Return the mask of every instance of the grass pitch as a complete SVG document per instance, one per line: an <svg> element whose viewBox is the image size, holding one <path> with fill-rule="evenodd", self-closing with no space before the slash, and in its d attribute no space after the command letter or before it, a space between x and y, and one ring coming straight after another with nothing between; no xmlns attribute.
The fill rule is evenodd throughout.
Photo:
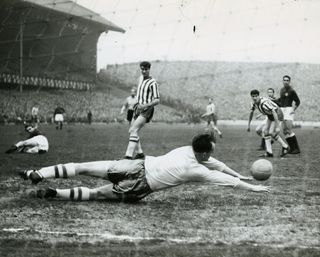
<svg viewBox="0 0 320 257"><path fill-rule="evenodd" d="M47 135L50 145L49 153L42 155L33 155L19 154L7 155L3 152L13 143L25 137L22 126L0 126L0 256L172 256L320 256L320 216L320 161L319 157L320 145L320 129L306 128L295 130L302 149L301 155L291 155L285 158L276 157L272 159L274 171L270 179L264 182L253 182L272 186L272 192L267 194L256 193L215 186L192 183L152 194L136 204L115 203L102 201L91 202L51 201L30 198L24 192L34 187L27 181L20 180L15 173L16 168L37 168L59 163L92 161L106 159L116 159L124 155L128 138L126 124L96 124L92 125L66 125L62 131L55 130L54 126L42 125L41 130ZM242 174L249 175L249 167L259 154L256 150L260 140L253 132L247 133L243 127L222 127L224 138L218 139L215 157ZM153 123L148 125L142 130L141 137L142 146L148 155L161 155L176 147L189 144L193 135L205 127L198 125L170 125ZM94 178L79 177L72 179L54 179L41 183L37 187L51 186L61 188L68 188L82 185L92 187L103 185L106 181ZM277 157L281 149L274 143L274 152Z"/></svg>

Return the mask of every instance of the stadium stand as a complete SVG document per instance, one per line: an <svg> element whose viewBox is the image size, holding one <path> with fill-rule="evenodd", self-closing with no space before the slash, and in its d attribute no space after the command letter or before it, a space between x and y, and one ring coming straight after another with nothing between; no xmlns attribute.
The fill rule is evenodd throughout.
<svg viewBox="0 0 320 257"><path fill-rule="evenodd" d="M21 91L24 86L48 87L52 88L85 90L94 87L96 74L96 64L97 42L101 33L110 31L125 32L123 29L114 24L92 11L83 7L72 1L56 0L2 0L0 6L0 83L10 85L13 87L19 83Z"/></svg>

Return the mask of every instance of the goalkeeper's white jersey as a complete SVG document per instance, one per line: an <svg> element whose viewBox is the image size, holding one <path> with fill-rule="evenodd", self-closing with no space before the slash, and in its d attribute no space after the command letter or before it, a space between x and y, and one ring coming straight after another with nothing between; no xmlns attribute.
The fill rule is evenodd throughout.
<svg viewBox="0 0 320 257"><path fill-rule="evenodd" d="M224 163L219 161L214 158L210 157L208 161L200 163L196 159L191 146L185 146L173 150L166 154L158 157L146 156L145 163L146 178L151 189L155 191L179 185L188 182L207 182L219 185L230 186L234 187L238 185L240 180L237 178L222 172L227 167Z"/></svg>

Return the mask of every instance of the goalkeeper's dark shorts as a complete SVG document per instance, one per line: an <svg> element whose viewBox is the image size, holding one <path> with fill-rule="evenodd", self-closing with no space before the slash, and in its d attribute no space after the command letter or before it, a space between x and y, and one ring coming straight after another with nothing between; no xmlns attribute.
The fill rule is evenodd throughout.
<svg viewBox="0 0 320 257"><path fill-rule="evenodd" d="M108 179L114 184L112 191L118 196L119 200L126 202L136 202L147 196L148 194L152 193L152 191L146 180L144 164L144 160L128 160L124 159L126 160L121 160L117 161L116 165L111 169L113 170L108 171Z"/></svg>

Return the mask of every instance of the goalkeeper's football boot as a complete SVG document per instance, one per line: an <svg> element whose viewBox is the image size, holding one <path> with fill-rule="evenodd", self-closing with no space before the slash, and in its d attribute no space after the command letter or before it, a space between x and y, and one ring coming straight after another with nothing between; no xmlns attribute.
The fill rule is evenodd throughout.
<svg viewBox="0 0 320 257"><path fill-rule="evenodd" d="M39 198L45 199L52 198L56 197L57 196L57 192L56 189L50 187L46 189L38 189L36 192L36 197Z"/></svg>
<svg viewBox="0 0 320 257"><path fill-rule="evenodd" d="M39 182L43 180L43 179L36 170L23 170L18 172L19 176L25 180L26 180L30 179L32 182L32 184L36 184L35 185L39 183Z"/></svg>

